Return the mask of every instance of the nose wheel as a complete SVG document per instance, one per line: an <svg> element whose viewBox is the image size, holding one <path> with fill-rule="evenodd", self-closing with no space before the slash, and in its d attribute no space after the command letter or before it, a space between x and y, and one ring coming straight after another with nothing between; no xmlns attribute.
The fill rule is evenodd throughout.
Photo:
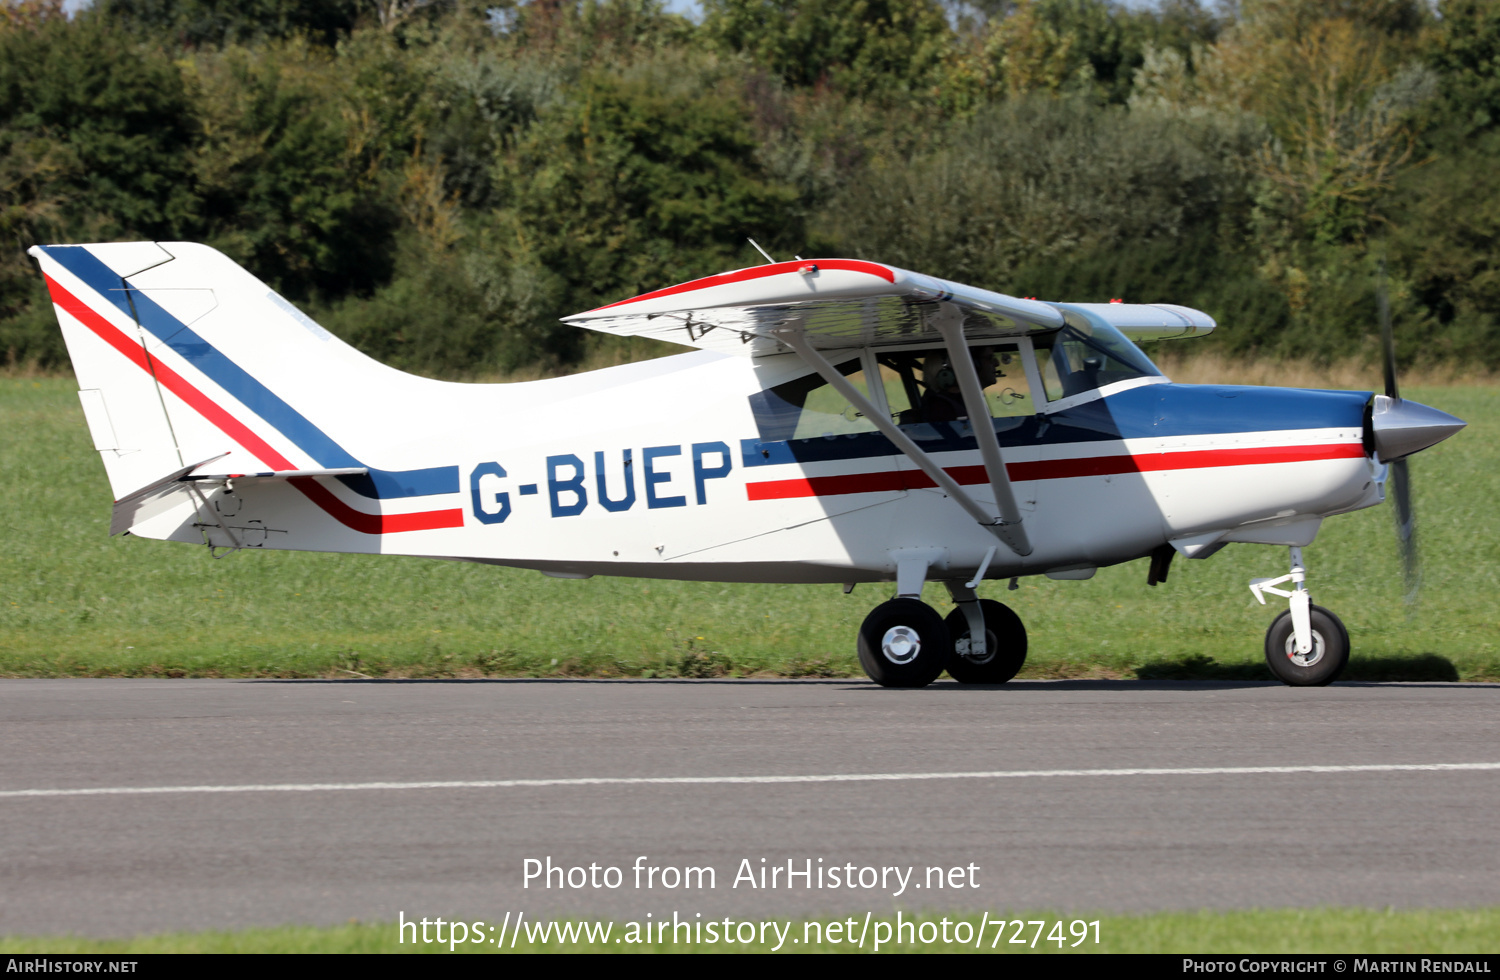
<svg viewBox="0 0 1500 980"><path fill-rule="evenodd" d="M1329 610L1311 603L1310 595L1305 586L1306 572L1300 548L1290 547L1291 571L1278 578L1253 580L1250 587L1257 600L1265 605L1265 594L1288 598L1290 607L1273 621L1266 635L1265 654L1270 671L1281 681L1292 686L1319 686L1332 683L1347 665L1350 648L1349 636L1341 620ZM1293 584L1291 591L1276 587L1288 582Z"/></svg>
<svg viewBox="0 0 1500 980"><path fill-rule="evenodd" d="M1278 679L1291 686L1323 686L1335 680L1347 665L1350 646L1347 630L1337 616L1321 606L1310 605L1308 610L1312 649L1304 653L1299 651L1290 610L1282 612L1273 622L1266 633L1265 654L1269 668Z"/></svg>

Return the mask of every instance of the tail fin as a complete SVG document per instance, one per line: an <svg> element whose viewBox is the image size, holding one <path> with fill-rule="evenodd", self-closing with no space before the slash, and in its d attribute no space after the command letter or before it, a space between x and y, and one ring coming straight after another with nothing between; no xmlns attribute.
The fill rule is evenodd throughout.
<svg viewBox="0 0 1500 980"><path fill-rule="evenodd" d="M343 471L340 495L309 479L305 493L345 526L368 533L452 526L456 514L387 528L379 514L351 513L343 499L351 494L375 500L452 494L459 491L457 465L432 465L433 418L457 386L423 379L386 367L341 342L223 254L198 244L142 242L32 248L46 278L80 386L85 415L118 501L198 461L213 458L218 473Z"/></svg>

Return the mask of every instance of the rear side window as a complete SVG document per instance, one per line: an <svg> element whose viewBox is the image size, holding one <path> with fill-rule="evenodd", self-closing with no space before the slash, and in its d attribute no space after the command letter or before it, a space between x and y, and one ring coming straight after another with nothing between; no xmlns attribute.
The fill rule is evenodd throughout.
<svg viewBox="0 0 1500 980"><path fill-rule="evenodd" d="M763 441L775 441L829 438L876 431L874 424L858 411L818 374L812 373L752 395L751 404ZM851 359L835 366L869 400L869 391L859 359Z"/></svg>

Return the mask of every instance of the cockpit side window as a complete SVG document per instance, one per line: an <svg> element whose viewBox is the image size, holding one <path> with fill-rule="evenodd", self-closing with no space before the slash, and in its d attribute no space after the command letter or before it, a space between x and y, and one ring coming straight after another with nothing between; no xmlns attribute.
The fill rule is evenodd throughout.
<svg viewBox="0 0 1500 980"><path fill-rule="evenodd" d="M1033 342L1046 396L1049 401L1056 401L1121 381L1162 374L1139 349L1113 327L1101 324L1081 328L1070 325L1055 333L1033 337Z"/></svg>
<svg viewBox="0 0 1500 980"><path fill-rule="evenodd" d="M945 348L877 353L886 398L893 420L902 425L956 421L969 416ZM988 407L988 414L994 418L1033 415L1036 411L1019 348L1015 343L977 346L970 349Z"/></svg>

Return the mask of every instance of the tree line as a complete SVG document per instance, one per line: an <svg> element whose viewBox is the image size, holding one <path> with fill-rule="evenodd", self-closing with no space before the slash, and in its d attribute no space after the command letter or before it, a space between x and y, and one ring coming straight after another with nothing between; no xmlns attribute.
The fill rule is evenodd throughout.
<svg viewBox="0 0 1500 980"><path fill-rule="evenodd" d="M59 0L0 0L0 353L11 366L67 363L43 287L25 249L35 243L144 239L204 241L226 252L364 351L401 368L446 378L567 369L590 359L639 355L557 322L558 317L664 285L762 261L747 237L779 256L837 255L873 259L1009 293L1053 299L1176 302L1208 310L1223 327L1201 347L1235 355L1327 359L1373 357L1381 277L1395 312L1402 359L1494 369L1500 346L1500 3L1476 0L1247 0L1215 10L1184 0L1138 9L1098 0L704 0L701 22L667 12L657 0L104 0L69 16Z"/></svg>

